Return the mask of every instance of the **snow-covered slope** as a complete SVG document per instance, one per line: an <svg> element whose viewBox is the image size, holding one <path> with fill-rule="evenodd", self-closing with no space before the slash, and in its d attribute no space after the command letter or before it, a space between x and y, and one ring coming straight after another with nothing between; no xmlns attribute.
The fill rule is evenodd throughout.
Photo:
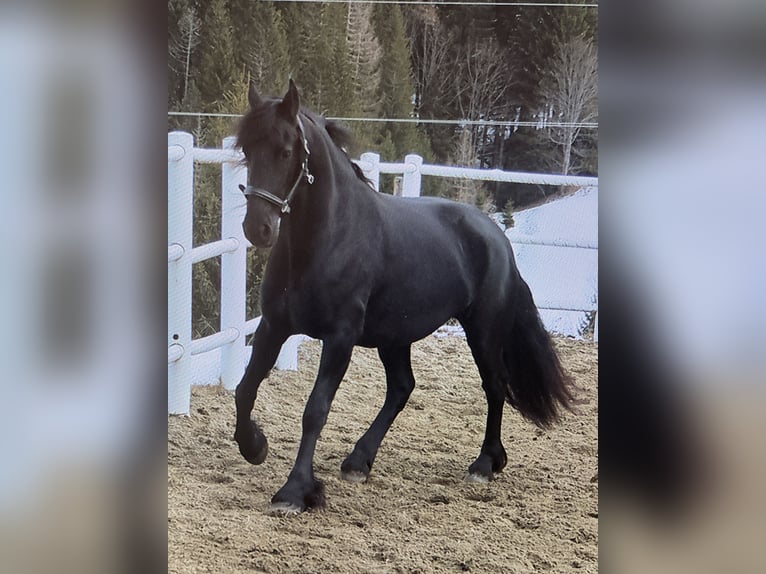
<svg viewBox="0 0 766 574"><path fill-rule="evenodd" d="M505 232L511 241L521 274L529 285L544 322L549 331L568 336L580 337L587 320L585 311L548 310L544 307L558 307L580 309L595 308L598 294L598 231L598 188L585 188L572 195L545 205L514 213L515 226ZM522 240L593 247L589 249L557 246L523 244Z"/></svg>

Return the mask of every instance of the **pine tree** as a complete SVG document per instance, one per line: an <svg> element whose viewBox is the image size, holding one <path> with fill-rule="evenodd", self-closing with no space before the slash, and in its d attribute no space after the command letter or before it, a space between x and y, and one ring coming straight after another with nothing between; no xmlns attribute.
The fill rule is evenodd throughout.
<svg viewBox="0 0 766 574"><path fill-rule="evenodd" d="M329 93L331 81L332 39L327 33L328 13L329 6L325 4L299 4L285 3L280 9L285 22L289 48L292 76L300 88L303 103L320 113L324 113L332 102Z"/></svg>
<svg viewBox="0 0 766 574"><path fill-rule="evenodd" d="M290 69L290 61L287 36L283 19L279 11L270 2L252 2L252 0L230 0L230 13L236 40L236 62L239 70L247 70L250 74L253 82L263 94L277 95L285 90Z"/></svg>
<svg viewBox="0 0 766 574"><path fill-rule="evenodd" d="M348 65L350 73L354 99L353 110L365 116L374 117L378 114L380 105L377 96L380 79L380 64L382 49L374 33L371 19L373 4L349 4L347 18Z"/></svg>
<svg viewBox="0 0 766 574"><path fill-rule="evenodd" d="M326 95L325 111L328 115L345 116L351 114L354 103L354 89L350 70L348 65L349 53L349 46L347 38L348 31L347 6L341 4L327 5L323 26L323 33L330 39L327 79L325 91Z"/></svg>
<svg viewBox="0 0 766 574"><path fill-rule="evenodd" d="M210 0L210 4L202 17L201 44L204 48L195 79L198 88L204 105L211 107L222 98L223 94L231 85L238 72L234 55L235 51L234 32L226 0ZM216 141L211 144L216 145Z"/></svg>
<svg viewBox="0 0 766 574"><path fill-rule="evenodd" d="M402 13L398 5L375 4L373 10L373 27L382 49L382 57L380 63L380 78L379 93L382 116L390 118L409 118L413 116L413 103L414 89L409 50ZM413 123L392 123L384 124L384 133L388 133L396 152L396 156L401 159L405 154L418 150L417 145L422 141Z"/></svg>
<svg viewBox="0 0 766 574"><path fill-rule="evenodd" d="M177 47L181 41L181 35L179 27L179 22L181 15L187 7L186 0L169 0L168 5L168 103L169 109L175 109L180 99L180 93L182 81L182 68Z"/></svg>

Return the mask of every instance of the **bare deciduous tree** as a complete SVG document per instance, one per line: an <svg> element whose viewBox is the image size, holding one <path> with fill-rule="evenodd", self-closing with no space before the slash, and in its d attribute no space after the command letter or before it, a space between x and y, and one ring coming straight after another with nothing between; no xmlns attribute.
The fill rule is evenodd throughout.
<svg viewBox="0 0 766 574"><path fill-rule="evenodd" d="M410 8L412 15L408 20L408 36L413 47L412 54L413 68L416 73L416 99L415 106L418 113L422 109L441 109L451 106L455 96L455 73L453 57L451 53L453 38L440 22L434 6L415 6Z"/></svg>
<svg viewBox="0 0 766 574"><path fill-rule="evenodd" d="M502 54L495 41L487 38L469 44L461 49L458 60L458 72L455 82L456 99L460 117L469 120L490 120L507 116L508 93L512 80L512 73L506 64ZM467 130L470 135L470 142L462 142L460 146L469 145L474 151L474 157L478 159L482 157L488 139L491 135L487 126L473 125ZM463 133L461 137L466 137Z"/></svg>
<svg viewBox="0 0 766 574"><path fill-rule="evenodd" d="M457 201L478 207L488 214L495 211L495 206L485 189L482 181L467 179L456 179L454 185L455 193L453 197ZM478 159L474 133L468 126L460 131L455 146L453 156L455 165L469 167L478 167Z"/></svg>
<svg viewBox="0 0 766 574"><path fill-rule="evenodd" d="M457 83L457 96L461 117L468 120L488 119L498 113L502 113L506 106L506 97L509 85L510 74L505 65L503 56L496 43L491 38L471 43L462 48L458 62L460 73Z"/></svg>
<svg viewBox="0 0 766 574"><path fill-rule="evenodd" d="M597 52L591 41L579 36L559 41L540 88L541 101L545 103L544 117L556 122L567 124L563 127L546 127L549 139L560 148L561 152L559 164L562 174L568 174L572 166L573 149L581 129L579 124L596 121L598 117L598 65Z"/></svg>

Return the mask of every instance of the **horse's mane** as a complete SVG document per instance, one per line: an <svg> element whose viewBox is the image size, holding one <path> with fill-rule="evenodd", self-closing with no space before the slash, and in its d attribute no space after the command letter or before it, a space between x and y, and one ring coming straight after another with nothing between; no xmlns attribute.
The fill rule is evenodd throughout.
<svg viewBox="0 0 766 574"><path fill-rule="evenodd" d="M354 143L353 134L349 128L334 120L329 120L302 106L300 112L305 117L320 130L324 130L335 146L342 151L358 179L373 189L373 183L364 174L361 168L349 158L348 150ZM259 124L263 124L268 117L266 113L269 108L265 106L254 110L250 110L240 121L237 131L237 147L244 148L251 141L256 128Z"/></svg>
<svg viewBox="0 0 766 574"><path fill-rule="evenodd" d="M347 150L354 145L354 137L352 132L346 125L334 120L328 120L322 116L316 114L308 109L302 108L301 112L308 117L319 127L325 130L334 144L341 150L348 161L358 179L374 189L372 181L365 176L361 168L355 163L350 158Z"/></svg>

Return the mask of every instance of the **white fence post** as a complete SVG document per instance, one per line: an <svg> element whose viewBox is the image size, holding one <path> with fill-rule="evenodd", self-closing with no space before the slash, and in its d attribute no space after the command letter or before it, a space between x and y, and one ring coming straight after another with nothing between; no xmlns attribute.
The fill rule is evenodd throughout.
<svg viewBox="0 0 766 574"><path fill-rule="evenodd" d="M360 160L363 164L363 170L364 174L373 184L375 191L380 191L380 157L378 153L367 152L360 155Z"/></svg>
<svg viewBox="0 0 766 574"><path fill-rule="evenodd" d="M193 150L194 140L191 134L179 132L168 133L168 245L176 250L182 250L180 258L168 262L168 413L173 414L188 414L190 409L192 369L190 351L191 336L192 272L191 254L193 237L193 187L194 173Z"/></svg>
<svg viewBox="0 0 766 574"><path fill-rule="evenodd" d="M598 342L598 319L599 315L597 310L595 314L594 325L594 329L593 338L594 342Z"/></svg>
<svg viewBox="0 0 766 574"><path fill-rule="evenodd" d="M247 248L248 244L243 232L242 223L246 210L246 198L237 186L241 184L246 185L247 175L246 168L238 163L224 162L222 166L222 239L235 239L239 245L236 251L221 254L221 307L220 326L222 331L228 328L235 328L240 334L233 342L221 347L221 381L225 389L234 389L243 375L246 356L245 338L246 304L246 288ZM236 146L236 137L228 137L223 140L223 149L233 150Z"/></svg>
<svg viewBox="0 0 766 574"><path fill-rule="evenodd" d="M423 163L423 158L415 154L408 154L405 158L405 170L403 176L402 197L419 197L421 190L421 173L420 169Z"/></svg>

